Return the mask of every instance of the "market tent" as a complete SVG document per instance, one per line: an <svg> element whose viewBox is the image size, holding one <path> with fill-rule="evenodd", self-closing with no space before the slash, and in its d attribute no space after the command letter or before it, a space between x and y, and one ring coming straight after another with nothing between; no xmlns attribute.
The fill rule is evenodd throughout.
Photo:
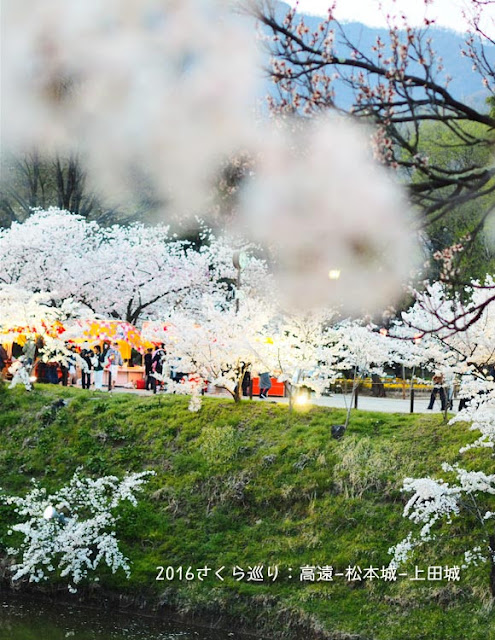
<svg viewBox="0 0 495 640"><path fill-rule="evenodd" d="M78 321L67 331L61 335L62 339L78 344L82 344L86 342L92 346L106 341L111 343L118 342L121 355L125 359L131 358L131 350L132 348L143 353L145 346L139 330L131 324L127 322L116 320L90 320L88 321Z"/></svg>
<svg viewBox="0 0 495 640"><path fill-rule="evenodd" d="M12 348L13 342L24 348L27 339L36 340L38 336L44 337L57 338L67 330L60 321L48 322L42 321L35 325L15 326L0 326L0 344L4 345L8 350Z"/></svg>

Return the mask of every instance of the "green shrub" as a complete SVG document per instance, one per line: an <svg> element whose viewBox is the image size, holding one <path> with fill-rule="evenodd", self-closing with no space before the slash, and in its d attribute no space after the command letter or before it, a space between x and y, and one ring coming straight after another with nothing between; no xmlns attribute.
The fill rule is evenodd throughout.
<svg viewBox="0 0 495 640"><path fill-rule="evenodd" d="M204 426L198 440L198 445L201 452L210 464L222 464L236 456L239 445L235 430L232 426Z"/></svg>
<svg viewBox="0 0 495 640"><path fill-rule="evenodd" d="M362 497L365 492L370 490L388 493L391 490L398 489L403 476L401 472L402 461L396 448L391 444L364 436L350 435L341 441L337 455L341 457L334 468L334 480L336 488L348 498Z"/></svg>

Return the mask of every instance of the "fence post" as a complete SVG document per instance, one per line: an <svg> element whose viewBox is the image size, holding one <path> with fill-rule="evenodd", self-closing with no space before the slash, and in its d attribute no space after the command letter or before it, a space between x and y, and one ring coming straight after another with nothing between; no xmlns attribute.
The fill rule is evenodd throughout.
<svg viewBox="0 0 495 640"><path fill-rule="evenodd" d="M410 412L411 414L414 413L414 389L415 388L411 387L410 394Z"/></svg>
<svg viewBox="0 0 495 640"><path fill-rule="evenodd" d="M358 409L358 386L356 386L354 393L354 408L357 409Z"/></svg>

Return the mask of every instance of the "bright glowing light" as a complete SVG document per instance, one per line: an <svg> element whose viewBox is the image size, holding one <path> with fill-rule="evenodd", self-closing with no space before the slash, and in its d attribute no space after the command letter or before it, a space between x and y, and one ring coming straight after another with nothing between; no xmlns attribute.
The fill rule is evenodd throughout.
<svg viewBox="0 0 495 640"><path fill-rule="evenodd" d="M329 271L328 276L330 280L337 280L340 278L341 272L339 269L333 269Z"/></svg>
<svg viewBox="0 0 495 640"><path fill-rule="evenodd" d="M308 404L309 402L309 398L305 395L298 395L295 400L295 404L298 406L304 406Z"/></svg>
<svg viewBox="0 0 495 640"><path fill-rule="evenodd" d="M36 376L32 376L29 378L31 383L37 382L35 381L37 380Z"/></svg>
<svg viewBox="0 0 495 640"><path fill-rule="evenodd" d="M44 519L49 520L54 518L58 515L56 510L53 506L49 505L44 511L43 516Z"/></svg>

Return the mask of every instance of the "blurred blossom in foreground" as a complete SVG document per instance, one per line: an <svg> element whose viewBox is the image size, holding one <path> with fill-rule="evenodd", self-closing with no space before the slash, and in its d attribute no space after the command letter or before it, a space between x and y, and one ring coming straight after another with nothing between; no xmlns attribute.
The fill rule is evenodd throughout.
<svg viewBox="0 0 495 640"><path fill-rule="evenodd" d="M203 204L218 170L224 160L248 142L251 136L257 65L256 45L252 25L231 10L236 3L218 0L17 0L3 6L3 81L2 130L4 146L20 151L35 146L47 152L82 151L93 179L111 195L120 197L136 174L151 178L159 196L181 213L197 209Z"/></svg>
<svg viewBox="0 0 495 640"><path fill-rule="evenodd" d="M412 215L402 194L383 169L373 162L369 153L370 145L361 128L357 128L344 118L328 116L302 124L294 121L282 124L270 140L265 135L265 147L255 171L256 176L243 193L242 216L245 232L251 232L255 239L272 248L275 260L276 278L286 305L302 308L341 304L347 312L371 311L391 302L401 291L401 286L408 278L416 260L417 244Z"/></svg>
<svg viewBox="0 0 495 640"><path fill-rule="evenodd" d="M19 152L35 147L46 153L80 153L94 184L118 201L149 184L152 196L167 204L168 213L192 218L199 210L203 218L214 198L213 186L227 160L246 152L258 159L241 199L242 223L254 237L275 251L278 284L287 303L304 308L344 305L346 311L370 311L391 302L414 263L415 245L407 204L381 168L375 165L368 155L369 140L344 119L325 117L304 124L294 121L261 123L258 133L254 118L259 72L254 22L231 10L239 4L232 0L16 0L3 7L3 79L2 130L4 147Z"/></svg>

